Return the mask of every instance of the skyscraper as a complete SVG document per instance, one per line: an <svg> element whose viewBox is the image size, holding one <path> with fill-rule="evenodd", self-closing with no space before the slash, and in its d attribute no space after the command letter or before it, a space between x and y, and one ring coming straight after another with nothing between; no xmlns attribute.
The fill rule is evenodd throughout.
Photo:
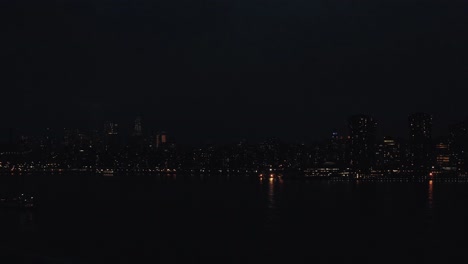
<svg viewBox="0 0 468 264"><path fill-rule="evenodd" d="M411 115L410 115L408 120L409 126L409 168L413 170L416 173L425 173L431 168L432 164L432 157L431 153L432 147L432 115L425 113L416 113Z"/></svg>
<svg viewBox="0 0 468 264"><path fill-rule="evenodd" d="M325 148L326 154L325 152L326 160L327 162L331 162L335 164L335 166L340 167L344 166L345 154L345 142L343 138L344 137L339 136L338 132L334 131L331 136L330 140L326 144Z"/></svg>
<svg viewBox="0 0 468 264"><path fill-rule="evenodd" d="M110 135L117 135L118 133L118 124L111 122L106 122L104 126L105 134Z"/></svg>
<svg viewBox="0 0 468 264"><path fill-rule="evenodd" d="M106 122L104 126L104 137L105 149L110 152L114 151L118 151L117 150L119 146L119 141L118 124L116 123L110 122Z"/></svg>
<svg viewBox="0 0 468 264"><path fill-rule="evenodd" d="M356 115L349 118L350 148L350 163L351 167L361 172L369 172L371 168L374 164L375 158L375 153L376 127L376 123L372 117L364 115Z"/></svg>
<svg viewBox="0 0 468 264"><path fill-rule="evenodd" d="M393 170L400 169L400 158L401 153L400 146L399 142L392 137L386 136L381 142L378 146L376 154L377 154L377 166L381 169L387 171L391 169Z"/></svg>
<svg viewBox="0 0 468 264"><path fill-rule="evenodd" d="M161 134L157 133L155 138L156 142L155 141L156 145L156 148L160 148L159 147L161 143L160 135Z"/></svg>
<svg viewBox="0 0 468 264"><path fill-rule="evenodd" d="M139 117L137 117L135 121L134 128L134 136L142 136L142 131L141 118Z"/></svg>
<svg viewBox="0 0 468 264"><path fill-rule="evenodd" d="M459 174L465 174L468 170L468 120L464 120L464 121L451 125L449 129L450 134L449 137L449 150L451 154L451 159Z"/></svg>
<svg viewBox="0 0 468 264"><path fill-rule="evenodd" d="M165 132L163 131L161 132L156 134L156 148L158 148L167 143L167 136Z"/></svg>
<svg viewBox="0 0 468 264"><path fill-rule="evenodd" d="M451 160L449 148L449 145L446 140L441 139L440 141L439 139L435 145L435 151L434 155L435 159L435 163L437 167L437 169L448 170L453 170L451 166L452 165Z"/></svg>

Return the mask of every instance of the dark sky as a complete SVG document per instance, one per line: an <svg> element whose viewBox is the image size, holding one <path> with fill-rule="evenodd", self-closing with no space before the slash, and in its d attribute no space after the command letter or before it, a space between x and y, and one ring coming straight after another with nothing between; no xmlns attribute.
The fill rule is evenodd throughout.
<svg viewBox="0 0 468 264"><path fill-rule="evenodd" d="M468 58L468 3L463 0L170 0L163 1L152 0L38 0L32 1L0 1L2 75L1 106L2 119L0 126L3 134L11 127L17 127L24 131L33 131L45 127L87 127L101 125L104 120L113 120L127 127L137 115L143 116L143 129L165 129L180 141L189 142L210 139L222 141L243 138L277 137L296 140L311 140L327 136L332 129L344 127L348 116L359 112L374 115L385 134L406 135L406 120L409 113L419 111L433 113L438 134L450 123L467 116Z"/></svg>

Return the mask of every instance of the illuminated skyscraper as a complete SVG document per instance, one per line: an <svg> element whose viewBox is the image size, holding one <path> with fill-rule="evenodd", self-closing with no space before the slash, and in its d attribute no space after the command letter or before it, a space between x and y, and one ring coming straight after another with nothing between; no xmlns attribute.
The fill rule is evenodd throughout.
<svg viewBox="0 0 468 264"><path fill-rule="evenodd" d="M410 115L408 120L409 124L409 155L410 153L409 160L410 164L409 168L413 169L417 174L418 172L425 173L430 169L432 165L432 116L428 114L424 113L417 113Z"/></svg>
<svg viewBox="0 0 468 264"><path fill-rule="evenodd" d="M399 142L392 138L393 137L386 136L383 140L378 146L376 154L377 156L377 164L380 169L387 170L391 170L389 169L395 170L400 169L400 161L401 155L400 151L401 151Z"/></svg>
<svg viewBox="0 0 468 264"><path fill-rule="evenodd" d="M450 153L449 148L449 144L444 140L439 140L435 145L435 163L438 169L449 170L454 170L451 166Z"/></svg>
<svg viewBox="0 0 468 264"><path fill-rule="evenodd" d="M167 143L167 136L165 132L161 132L156 134L156 140L155 138L156 142L155 142L156 144L156 148L158 148Z"/></svg>
<svg viewBox="0 0 468 264"><path fill-rule="evenodd" d="M350 147L350 163L351 167L359 171L364 172L369 172L374 163L375 157L375 153L376 127L376 123L372 117L364 115L357 115L353 116L349 119Z"/></svg>

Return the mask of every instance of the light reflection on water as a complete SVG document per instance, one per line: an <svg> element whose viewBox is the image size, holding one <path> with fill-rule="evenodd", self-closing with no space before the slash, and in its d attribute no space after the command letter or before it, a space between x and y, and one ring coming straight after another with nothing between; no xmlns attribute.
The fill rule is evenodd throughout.
<svg viewBox="0 0 468 264"><path fill-rule="evenodd" d="M429 180L428 195L428 200L427 198L428 203L428 207L431 211L433 208L433 180Z"/></svg>
<svg viewBox="0 0 468 264"><path fill-rule="evenodd" d="M278 211L277 196L279 191L279 186L283 183L281 178L273 178L271 177L267 179L268 183L267 188L268 188L267 195L267 203L266 222L265 227L268 228L272 228L279 225L280 219L279 213Z"/></svg>
<svg viewBox="0 0 468 264"><path fill-rule="evenodd" d="M275 185L274 180L273 178L269 178L268 181L269 181L268 186L268 208L271 209L275 209Z"/></svg>
<svg viewBox="0 0 468 264"><path fill-rule="evenodd" d="M434 216L435 218L434 211L434 207L433 188L433 179L429 180L427 194L427 210L426 208L427 219L429 226L432 228L434 224Z"/></svg>

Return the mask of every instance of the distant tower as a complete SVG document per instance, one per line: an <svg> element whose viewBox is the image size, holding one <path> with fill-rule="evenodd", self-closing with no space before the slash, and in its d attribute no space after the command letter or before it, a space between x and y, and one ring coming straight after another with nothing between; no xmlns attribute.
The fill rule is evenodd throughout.
<svg viewBox="0 0 468 264"><path fill-rule="evenodd" d="M410 115L408 120L409 126L409 141L410 157L409 164L412 169L416 171L423 172L429 170L432 164L431 160L432 154L432 116L428 114L424 113L416 113L411 115Z"/></svg>
<svg viewBox="0 0 468 264"><path fill-rule="evenodd" d="M165 132L162 132L161 135L161 143L163 144L167 143L167 136Z"/></svg>
<svg viewBox="0 0 468 264"><path fill-rule="evenodd" d="M134 130L134 135L136 136L140 136L142 135L142 131L141 118L139 117L137 117L135 121Z"/></svg>
<svg viewBox="0 0 468 264"><path fill-rule="evenodd" d="M105 125L105 134L110 135L117 135L118 133L118 124L111 122L106 122Z"/></svg>
<svg viewBox="0 0 468 264"><path fill-rule="evenodd" d="M160 148L159 147L161 143L161 137L159 133L157 134L156 135L156 148Z"/></svg>
<svg viewBox="0 0 468 264"><path fill-rule="evenodd" d="M374 164L375 156L375 152L374 150L375 146L376 134L376 123L372 117L364 115L358 115L352 116L349 120L350 146L350 164L353 168L364 172L369 171Z"/></svg>

